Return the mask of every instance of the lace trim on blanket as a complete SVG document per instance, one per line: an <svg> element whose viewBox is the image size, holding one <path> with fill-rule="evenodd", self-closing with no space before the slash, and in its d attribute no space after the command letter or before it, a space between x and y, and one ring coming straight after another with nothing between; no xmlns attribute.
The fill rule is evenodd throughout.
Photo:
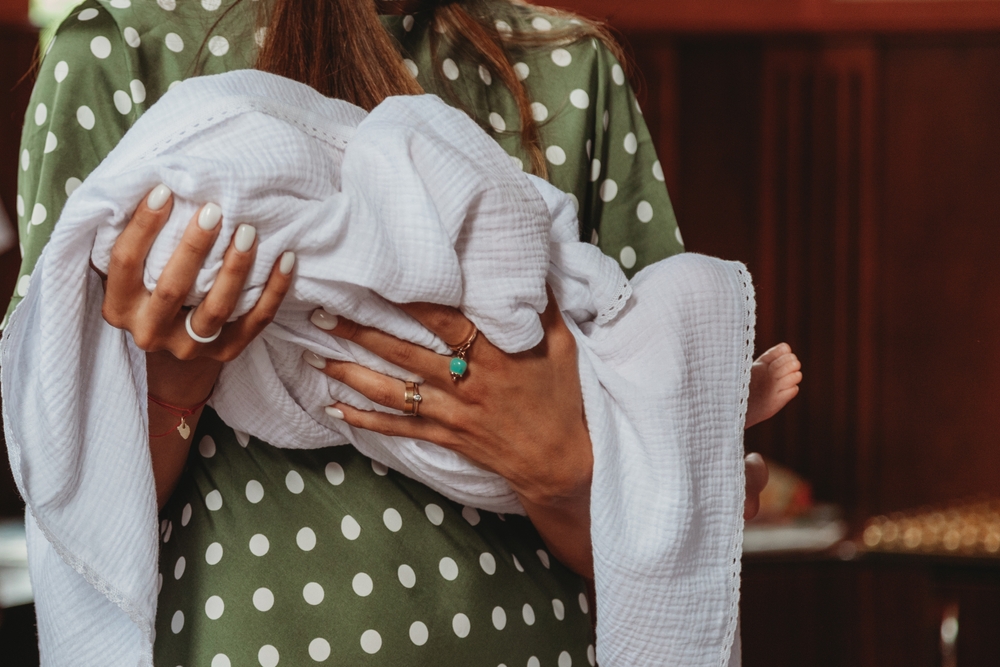
<svg viewBox="0 0 1000 667"><path fill-rule="evenodd" d="M596 325L603 325L613 320L621 311L625 306L632 295L632 286L626 279L618 288L614 294L598 312L595 319Z"/></svg>

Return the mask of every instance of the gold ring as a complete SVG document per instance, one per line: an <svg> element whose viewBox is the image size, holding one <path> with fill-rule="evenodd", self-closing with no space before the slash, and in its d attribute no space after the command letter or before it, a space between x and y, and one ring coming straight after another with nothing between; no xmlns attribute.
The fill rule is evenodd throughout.
<svg viewBox="0 0 1000 667"><path fill-rule="evenodd" d="M416 417L419 411L419 406L422 400L422 396L419 392L419 384L412 381L405 381L404 398L404 405L403 412L408 415Z"/></svg>

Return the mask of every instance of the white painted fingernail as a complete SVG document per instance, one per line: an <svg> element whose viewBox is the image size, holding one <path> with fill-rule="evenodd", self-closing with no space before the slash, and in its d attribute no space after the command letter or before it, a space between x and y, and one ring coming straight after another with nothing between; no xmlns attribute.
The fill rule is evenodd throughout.
<svg viewBox="0 0 1000 667"><path fill-rule="evenodd" d="M322 370L326 368L326 360L318 355L311 351L307 350L302 355L304 361L315 368Z"/></svg>
<svg viewBox="0 0 1000 667"><path fill-rule="evenodd" d="M322 309L317 309L312 314L310 318L311 322L320 329L327 331L333 330L338 325L338 318Z"/></svg>
<svg viewBox="0 0 1000 667"><path fill-rule="evenodd" d="M279 265L279 270L281 274L286 275L290 274L295 264L296 257L294 252L288 251L282 254Z"/></svg>
<svg viewBox="0 0 1000 667"><path fill-rule="evenodd" d="M209 203L203 206L199 214L198 220L198 224L200 228L206 231L211 231L217 226L222 216L221 208L217 204Z"/></svg>
<svg viewBox="0 0 1000 667"><path fill-rule="evenodd" d="M256 230L253 226L246 224L240 224L236 231L234 244L237 251L242 252L247 252L253 245L256 235Z"/></svg>
<svg viewBox="0 0 1000 667"><path fill-rule="evenodd" d="M172 194L171 190L167 186L160 184L151 191L147 199L147 207L153 211L158 211L162 209Z"/></svg>
<svg viewBox="0 0 1000 667"><path fill-rule="evenodd" d="M340 420L343 420L345 417L344 413L340 409L330 406L325 408L326 414L333 418Z"/></svg>

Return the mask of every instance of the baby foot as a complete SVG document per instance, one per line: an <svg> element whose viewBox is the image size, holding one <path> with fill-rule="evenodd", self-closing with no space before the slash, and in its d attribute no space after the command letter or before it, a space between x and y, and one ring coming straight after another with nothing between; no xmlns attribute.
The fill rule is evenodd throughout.
<svg viewBox="0 0 1000 667"><path fill-rule="evenodd" d="M800 362L787 343L781 343L765 352L752 365L745 429L772 417L797 395L802 377Z"/></svg>

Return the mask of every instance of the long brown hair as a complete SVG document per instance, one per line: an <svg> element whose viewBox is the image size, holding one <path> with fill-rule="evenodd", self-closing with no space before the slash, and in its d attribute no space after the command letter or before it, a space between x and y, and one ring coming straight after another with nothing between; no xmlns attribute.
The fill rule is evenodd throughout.
<svg viewBox="0 0 1000 667"><path fill-rule="evenodd" d="M424 92L405 67L397 46L382 25L374 0L271 0L261 21L266 27L265 38L256 63L256 68L306 83L325 95L346 100L370 111L388 96L418 94ZM484 61L511 92L519 109L521 142L530 158L533 173L543 177L547 175L538 126L531 112L531 101L513 66L512 54L535 47L559 43L568 44L587 38L600 39L624 64L625 60L620 49L603 26L552 10L545 10L554 17L565 18L557 29L547 32L517 30L517 14L530 10L511 0L420 0L418 10L433 12L432 21L436 27L431 36L435 59L440 32L450 45ZM511 29L502 34L497 27L498 11L509 16Z"/></svg>

